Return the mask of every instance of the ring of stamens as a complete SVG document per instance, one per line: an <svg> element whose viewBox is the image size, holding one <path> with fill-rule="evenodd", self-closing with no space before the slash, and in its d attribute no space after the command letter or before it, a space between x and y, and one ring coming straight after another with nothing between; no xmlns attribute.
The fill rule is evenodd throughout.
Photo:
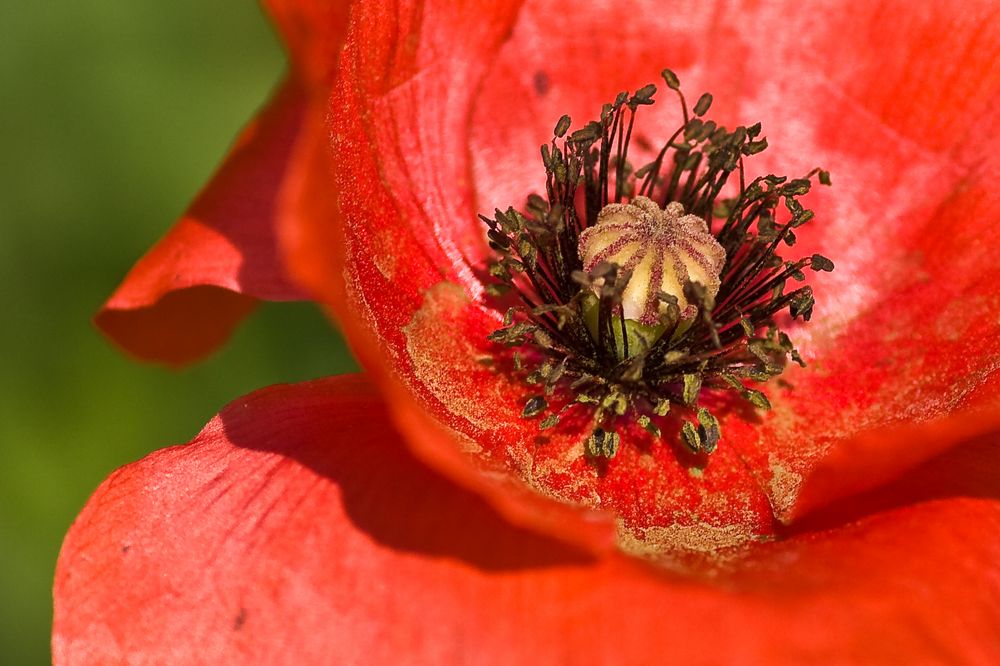
<svg viewBox="0 0 1000 666"><path fill-rule="evenodd" d="M663 418L671 411L681 416L680 441L692 454L713 453L721 437L718 419L704 405L704 394L729 392L764 410L770 407L766 395L750 385L780 375L789 360L805 365L779 324L782 314L808 321L814 302L809 285L786 291L787 282L804 280L803 270L831 271L833 263L821 255L786 262L777 251L795 244L794 230L814 218L797 200L809 191L814 177L828 186L829 174L817 168L798 180L768 174L746 183L744 160L768 147L759 124L729 130L703 118L713 102L710 94L702 95L690 113L675 74L665 69L663 79L678 96L684 121L650 162L635 171L627 158L638 107L652 104L656 87L649 85L604 106L600 118L569 134L571 120L564 115L555 127L553 140L540 148L546 175L545 196L530 195L524 213L511 207L485 218L489 243L498 255L489 270L495 280L487 290L505 310L503 326L489 335L493 342L515 349L515 364L528 384L539 387L524 401L523 418L538 418L542 429L551 428L572 409L590 410L592 426L586 452L596 458L613 458L619 448L622 421L631 421L658 437ZM731 180L738 179L738 195L726 198L722 193Z"/></svg>

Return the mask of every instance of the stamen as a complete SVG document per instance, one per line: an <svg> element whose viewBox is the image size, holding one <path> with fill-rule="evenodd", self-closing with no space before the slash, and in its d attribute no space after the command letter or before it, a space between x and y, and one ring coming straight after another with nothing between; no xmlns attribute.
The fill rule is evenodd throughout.
<svg viewBox="0 0 1000 666"><path fill-rule="evenodd" d="M795 242L794 230L815 217L797 201L810 190L813 176L828 186L829 174L817 168L799 180L770 175L746 183L743 160L767 148L760 124L728 130L703 117L713 103L710 94L702 95L690 113L675 74L665 69L664 81L678 96L684 121L650 162L637 170L627 161L637 108L654 103L655 86L649 85L604 106L600 118L569 134L572 122L566 115L556 124L553 141L540 149L547 176L545 196L529 195L526 211L498 210L486 221L490 246L499 254L489 273L498 281L488 287L499 303L511 297L502 328L489 335L492 341L515 349L514 370L542 390L526 397L523 418L539 418L541 429L552 428L570 410L590 410L593 429L585 450L594 458L613 458L623 444L618 429L630 421L660 439L666 419L683 418L678 443L697 456L714 452L721 438L718 419L701 403L706 396L731 393L762 410L771 407L766 395L747 383L764 381L782 372L788 359L803 364L789 337L780 330L778 314L787 309L792 318L810 319L814 301L809 285L785 293L787 280L803 280L803 270L831 271L834 263L820 255L787 262L777 252ZM738 196L722 198L731 177L738 175Z"/></svg>

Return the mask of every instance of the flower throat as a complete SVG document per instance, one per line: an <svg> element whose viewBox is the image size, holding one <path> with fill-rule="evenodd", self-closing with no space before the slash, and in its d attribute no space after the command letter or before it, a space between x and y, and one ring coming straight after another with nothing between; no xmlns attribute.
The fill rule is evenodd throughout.
<svg viewBox="0 0 1000 666"><path fill-rule="evenodd" d="M585 448L591 458L613 458L619 449L622 433L633 424L660 438L667 423L680 424L678 442L692 454L712 454L722 437L714 412L732 396L762 410L771 408L766 395L751 386L781 374L789 360L805 365L778 323L786 310L792 319L810 320L814 301L810 286L787 289L788 280L803 281L805 270L832 271L832 261L818 254L788 262L777 251L795 244L794 230L815 217L797 201L809 191L814 177L828 186L829 174L819 168L798 179L768 175L746 182L743 160L768 148L759 123L730 131L704 118L713 100L706 92L690 111L675 74L665 69L663 79L678 97L684 121L649 163L635 170L627 158L638 108L654 103L655 86L649 85L603 106L600 118L571 133L570 117L559 118L551 143L540 147L546 174L545 196L531 194L524 212L509 208L487 219L489 244L498 255L489 270L495 280L487 290L506 310L502 326L488 338L513 350L513 371L537 389L525 400L522 417L539 420L541 430L553 427L573 411L585 410L592 429Z"/></svg>

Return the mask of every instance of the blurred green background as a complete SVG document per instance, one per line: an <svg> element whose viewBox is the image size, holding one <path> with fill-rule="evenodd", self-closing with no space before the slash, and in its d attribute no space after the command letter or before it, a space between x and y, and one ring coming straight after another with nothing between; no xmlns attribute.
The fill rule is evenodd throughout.
<svg viewBox="0 0 1000 666"><path fill-rule="evenodd" d="M6 664L48 663L52 575L62 537L90 493L110 471L157 448L188 440L227 402L260 386L349 371L355 367L340 338L313 307L305 304L265 306L240 330L225 350L195 368L177 372L141 365L121 356L95 331L89 319L135 260L167 229L214 169L233 137L278 81L285 61L274 33L253 0L92 0L86 3L52 0L42 3L4 3L0 11L0 109L3 154L0 178L0 292L4 312L0 332L0 662Z"/></svg>

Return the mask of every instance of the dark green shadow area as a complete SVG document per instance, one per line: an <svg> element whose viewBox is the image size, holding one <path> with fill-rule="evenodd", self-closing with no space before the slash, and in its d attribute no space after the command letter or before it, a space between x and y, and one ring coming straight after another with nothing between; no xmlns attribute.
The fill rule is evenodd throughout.
<svg viewBox="0 0 1000 666"><path fill-rule="evenodd" d="M48 664L52 573L63 534L91 492L110 471L157 448L188 440L227 402L261 386L350 371L357 368L339 336L309 304L267 305L255 314L220 354L181 373L141 365L121 356L89 323L92 315L131 265L170 225L213 170L240 126L251 116L280 77L285 59L270 28L253 0L177 0L173 2L95 0L85 3L54 0L43 3L4 3L0 15L5 37L0 42L0 147L0 304L0 660L5 664Z"/></svg>

